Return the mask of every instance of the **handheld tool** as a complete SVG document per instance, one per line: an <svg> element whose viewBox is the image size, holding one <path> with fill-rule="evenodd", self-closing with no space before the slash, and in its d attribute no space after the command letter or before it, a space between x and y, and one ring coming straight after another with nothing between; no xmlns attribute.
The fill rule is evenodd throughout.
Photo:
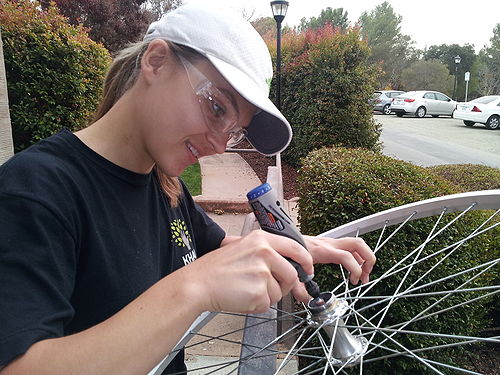
<svg viewBox="0 0 500 375"><path fill-rule="evenodd" d="M264 183L247 193L247 197L262 230L275 234L287 237L293 239L307 249L304 239L291 219L284 210L273 189L268 183ZM305 272L300 264L289 258L285 257L297 271L300 281L303 282L307 291L314 299L319 306L323 302L320 297L320 291L317 284L313 279L313 275L309 275Z"/></svg>

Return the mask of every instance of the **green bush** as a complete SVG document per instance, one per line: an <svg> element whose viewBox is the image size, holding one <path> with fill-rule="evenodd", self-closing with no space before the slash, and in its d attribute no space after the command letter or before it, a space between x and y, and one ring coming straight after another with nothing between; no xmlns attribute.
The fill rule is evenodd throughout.
<svg viewBox="0 0 500 375"><path fill-rule="evenodd" d="M500 169L481 165L469 164L453 164L451 165L443 165L428 167L431 171L458 186L462 192L483 190L500 189Z"/></svg>
<svg viewBox="0 0 500 375"><path fill-rule="evenodd" d="M321 29L308 31L298 34L290 32L284 36L282 45L283 57L282 85L281 92L283 112L289 121L294 131L293 140L283 155L284 160L296 167L300 165L300 159L313 150L326 146L338 145L348 147L362 147L374 150L379 150L380 124L375 122L372 115L372 107L367 103L373 92L377 69L367 63L370 51L365 42L360 40L359 32L353 28L344 33L328 24ZM273 80L271 88L271 96L275 95L277 80ZM274 55L275 44L271 42L267 44Z"/></svg>
<svg viewBox="0 0 500 375"><path fill-rule="evenodd" d="M59 14L56 7L51 7L46 11L42 11L38 3L28 0L4 0L0 9L0 22L4 47L4 52L11 119L15 150L19 151L38 141L64 128L76 130L86 125L91 115L95 110L100 96L104 74L110 61L109 54L105 48L90 40L82 27L70 26L65 18Z"/></svg>
<svg viewBox="0 0 500 375"><path fill-rule="evenodd" d="M363 149L325 148L311 153L303 161L303 165L299 172L299 214L301 231L306 234L316 235L346 223L380 211L417 201L458 192L460 189L426 169ZM458 247L453 256L445 257L446 252L413 267L403 285L403 290L411 285L429 269L438 260L444 260L420 285L431 280L436 280L500 256L500 231L494 230ZM495 306L490 296L484 304L472 303L411 324L404 329L419 331L474 335L490 326ZM377 278L425 241L435 224L435 217L410 222L377 253L377 263L372 274L372 279ZM453 238L463 238L484 221L488 213L473 211L424 246L420 259L453 243ZM400 357L364 364L364 374L425 374L429 371L418 361ZM407 321L436 301L439 297L425 298L408 298L395 301L383 321L383 327ZM315 279L323 290L331 290L340 283L341 275L338 266L330 265L315 266ZM451 341L436 337L398 334L398 341L406 347L415 349L444 344ZM368 294L375 296L393 295L403 278L405 271L383 279ZM446 361L462 365L461 361L462 347L422 353L425 358L439 360L446 356ZM456 288L470 278L468 273L441 283L429 286L418 292L431 292ZM474 287L498 283L499 271L497 266L472 282L469 286ZM474 297L467 293L457 293L450 296L431 312L470 300ZM376 246L380 231L362 236L373 250ZM365 309L363 315L370 317L378 312L384 305ZM457 214L449 214L438 226L437 231ZM357 304L358 311L373 301L368 299ZM398 351L402 349L388 341L383 345ZM353 374L358 373L360 369L355 368ZM384 233L391 232L389 227Z"/></svg>

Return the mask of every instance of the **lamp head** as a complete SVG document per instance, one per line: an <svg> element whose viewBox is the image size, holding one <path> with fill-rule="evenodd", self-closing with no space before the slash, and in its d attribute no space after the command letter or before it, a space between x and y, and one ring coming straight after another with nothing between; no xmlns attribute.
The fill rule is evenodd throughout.
<svg viewBox="0 0 500 375"><path fill-rule="evenodd" d="M288 8L289 2L284 0L275 0L270 2L274 18L276 22L280 23L284 20Z"/></svg>

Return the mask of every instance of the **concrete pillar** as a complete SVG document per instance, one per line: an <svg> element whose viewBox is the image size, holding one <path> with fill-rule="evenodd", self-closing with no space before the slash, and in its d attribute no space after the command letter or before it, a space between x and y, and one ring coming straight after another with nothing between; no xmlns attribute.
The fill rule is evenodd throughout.
<svg viewBox="0 0 500 375"><path fill-rule="evenodd" d="M13 155L13 146L12 133L8 101L7 84L6 74L4 62L3 47L1 32L0 33L0 165Z"/></svg>

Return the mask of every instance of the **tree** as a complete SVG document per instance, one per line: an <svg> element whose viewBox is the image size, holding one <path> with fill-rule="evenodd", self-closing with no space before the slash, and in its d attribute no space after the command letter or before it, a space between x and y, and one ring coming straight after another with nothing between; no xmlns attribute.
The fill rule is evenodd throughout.
<svg viewBox="0 0 500 375"><path fill-rule="evenodd" d="M167 13L172 10L175 9L183 4L183 0L147 0L143 5L143 7L151 12L154 20L159 20L163 14Z"/></svg>
<svg viewBox="0 0 500 375"><path fill-rule="evenodd" d="M395 14L391 5L387 1L377 6L372 12L363 12L359 19L358 23L361 28L361 33L371 49L371 53L370 62L381 65L383 73L379 78L379 88L399 88L400 84L400 75L403 68L416 58L416 51L412 46L413 42L410 37L401 33L401 27L402 17Z"/></svg>
<svg viewBox="0 0 500 375"><path fill-rule="evenodd" d="M414 63L402 71L401 80L403 88L408 91L415 90L423 90L421 89L440 91L451 95L454 77L450 75L447 66L435 59L433 60L421 60Z"/></svg>
<svg viewBox="0 0 500 375"><path fill-rule="evenodd" d="M276 39L277 35L276 27L277 29L276 22L273 17L261 17L251 22L252 25L257 31L265 40L272 39Z"/></svg>
<svg viewBox="0 0 500 375"><path fill-rule="evenodd" d="M268 41L269 40L276 40L277 36L277 26L276 22L273 17L262 17L251 21L252 26L254 27L264 40ZM281 35L285 35L294 31L292 28L286 25L282 26Z"/></svg>
<svg viewBox="0 0 500 375"><path fill-rule="evenodd" d="M317 29L322 28L325 24L329 23L334 27L338 27L342 30L346 30L349 26L350 23L348 19L348 12L341 8L332 9L331 7L326 7L328 8L322 10L318 18L312 16L308 21L306 18L302 18L299 26L298 27L298 32L304 31L307 29Z"/></svg>
<svg viewBox="0 0 500 375"><path fill-rule="evenodd" d="M465 94L465 85L464 78L465 72L469 71L470 72L476 59L476 55L474 50L474 46L469 44L462 46L455 44L449 45L443 44L441 45L433 45L428 48L423 57L426 60L436 59L448 67L450 74L455 75L455 69L457 69L457 87L456 94L457 98L464 98ZM461 58L460 64L456 65L455 62L455 58L458 54Z"/></svg>
<svg viewBox="0 0 500 375"><path fill-rule="evenodd" d="M81 24L89 30L89 35L91 39L104 45L109 51L113 52L117 51L127 44L138 40L144 33L149 24L160 17L160 15L182 4L182 0L81 0L77 1L71 0L53 0L59 9L61 13L69 19L70 24L77 25ZM50 6L51 0L41 0L42 9L46 9Z"/></svg>
<svg viewBox="0 0 500 375"><path fill-rule="evenodd" d="M478 58L477 70L479 83L478 88L479 95L496 95L500 94L500 23L495 26L493 31L493 35L490 41L491 45L484 48L480 51Z"/></svg>

